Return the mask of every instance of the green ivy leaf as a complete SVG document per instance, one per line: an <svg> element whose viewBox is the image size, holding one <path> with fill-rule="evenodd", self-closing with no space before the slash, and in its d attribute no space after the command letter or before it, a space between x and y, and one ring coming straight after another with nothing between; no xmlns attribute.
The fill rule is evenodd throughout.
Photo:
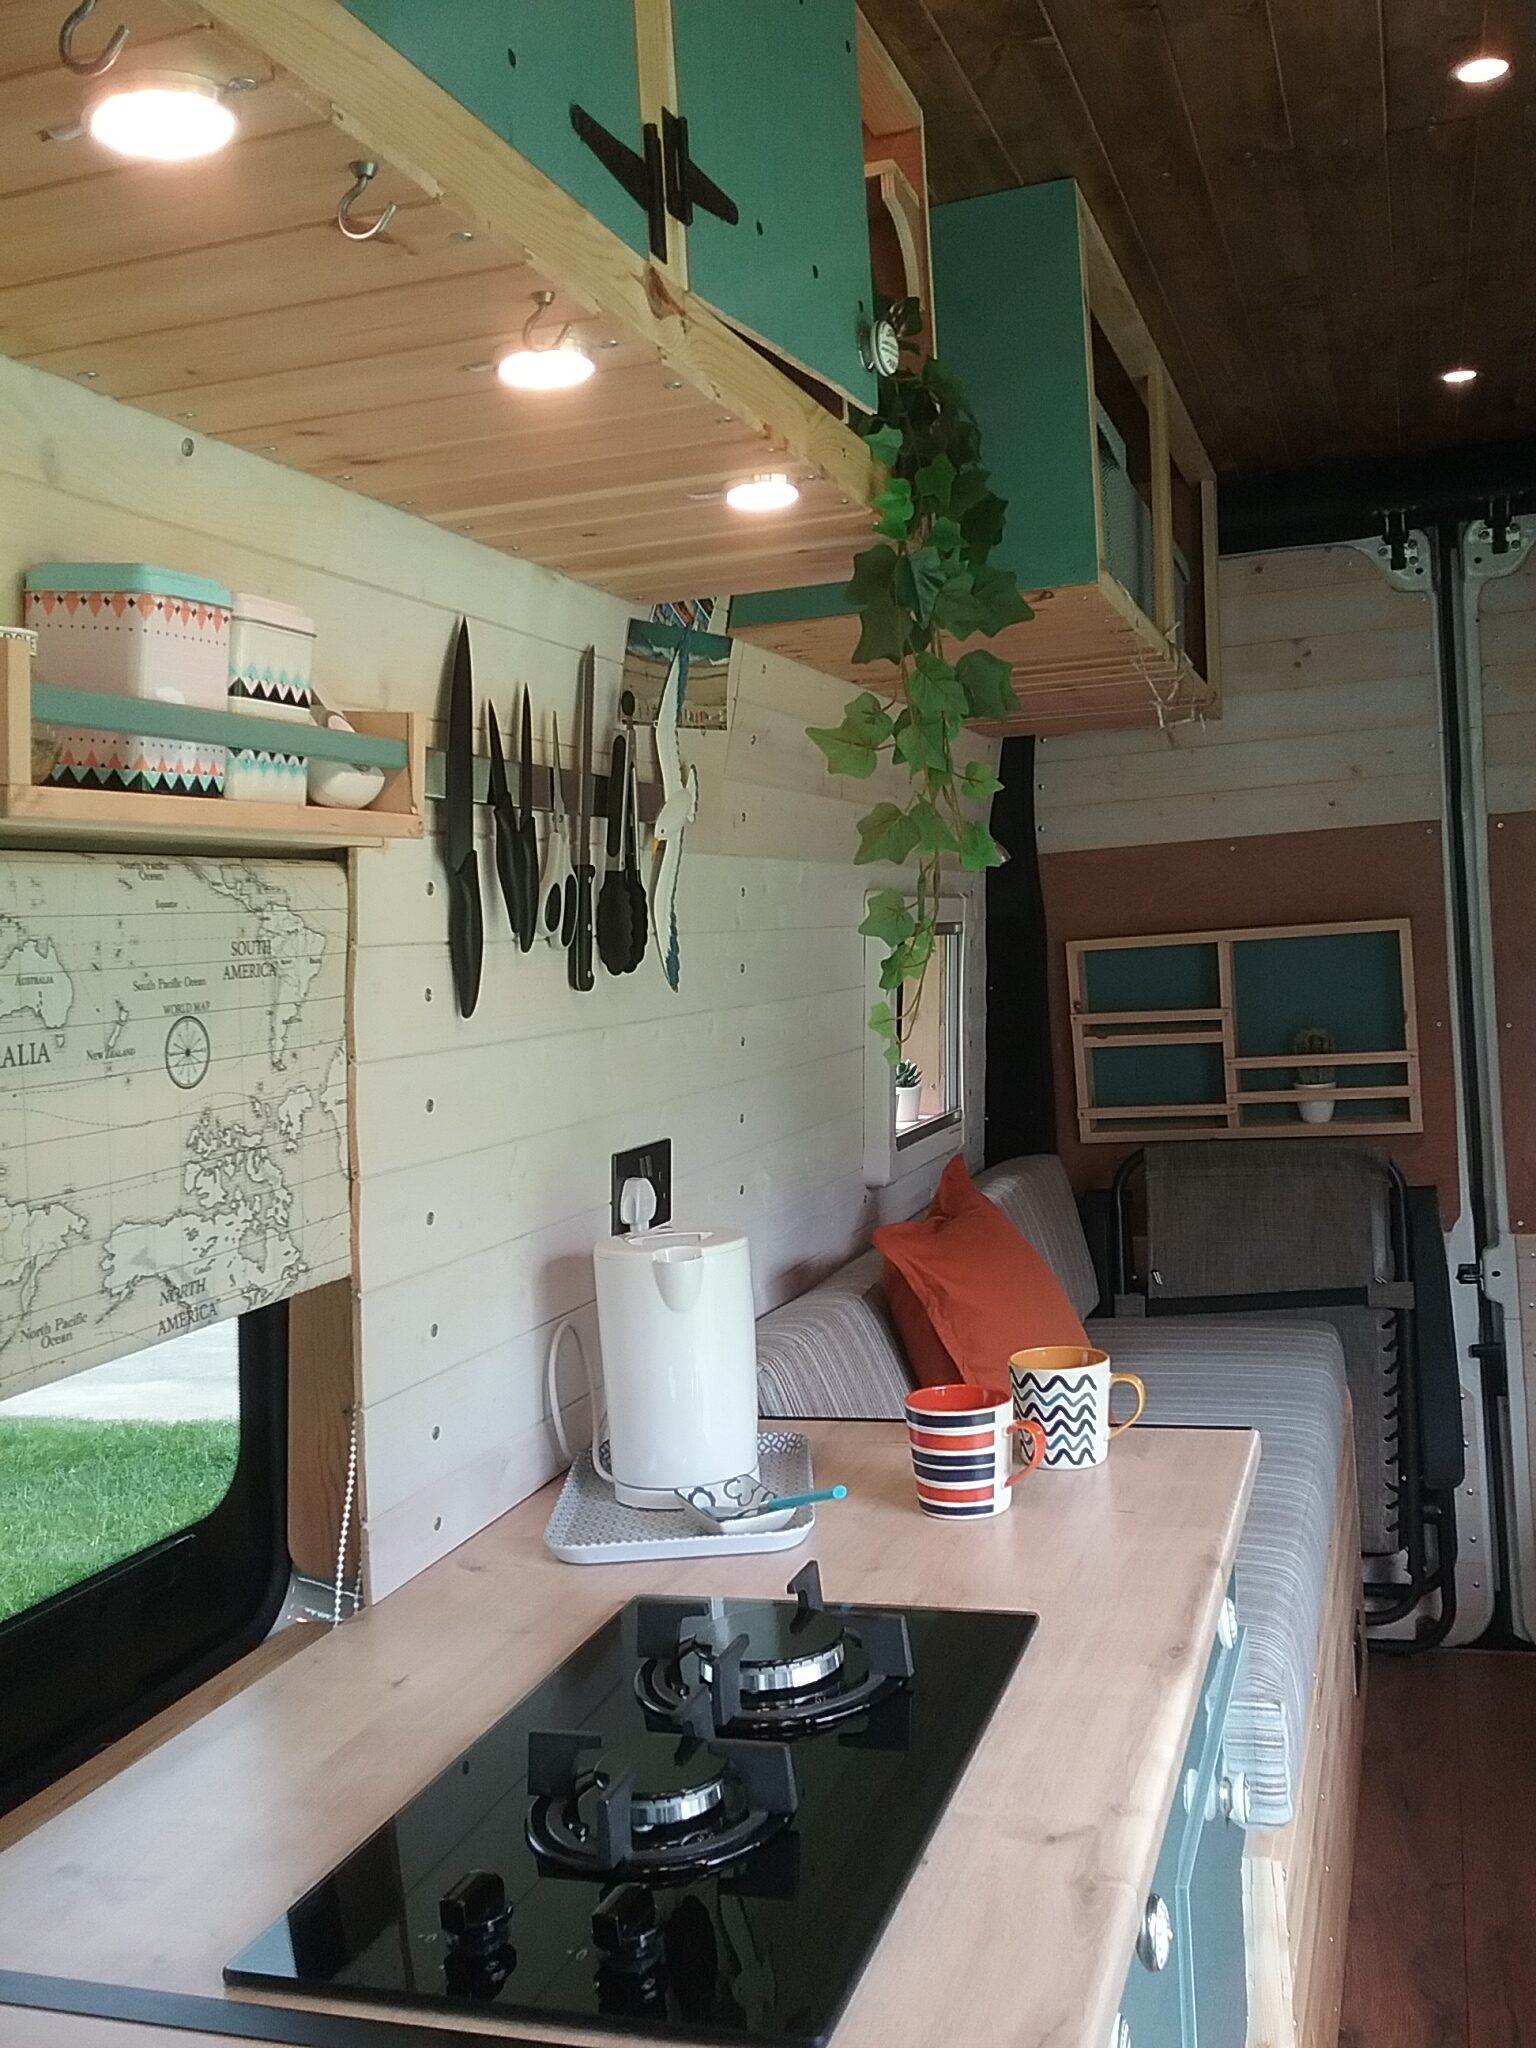
<svg viewBox="0 0 1536 2048"><path fill-rule="evenodd" d="M912 814L888 801L877 806L859 821L860 844L855 857L858 865L886 861L897 863L903 862L918 844L921 828Z"/></svg>
<svg viewBox="0 0 1536 2048"><path fill-rule="evenodd" d="M988 494L989 472L980 462L970 462L958 471L950 494L949 509L952 516L960 518Z"/></svg>
<svg viewBox="0 0 1536 2048"><path fill-rule="evenodd" d="M915 920L907 899L899 890L881 890L871 897L866 916L857 929L860 933L894 947L905 941L915 928Z"/></svg>
<svg viewBox="0 0 1536 2048"><path fill-rule="evenodd" d="M984 565L973 572L973 591L982 615L979 630L991 637L1008 625L1027 621L1033 617L1033 611L1019 592L1015 575L1009 570Z"/></svg>
<svg viewBox="0 0 1536 2048"><path fill-rule="evenodd" d="M888 593L882 598L871 602L862 609L860 636L852 656L854 664L867 664L882 661L899 662L905 647L907 616Z"/></svg>
<svg viewBox="0 0 1536 2048"><path fill-rule="evenodd" d="M970 820L962 827L959 850L962 869L975 872L1002 865L1006 857L984 824L976 820Z"/></svg>
<svg viewBox="0 0 1536 2048"><path fill-rule="evenodd" d="M888 741L893 733L893 718L886 704L874 692L864 691L851 700L845 708L841 731L850 740L877 747Z"/></svg>
<svg viewBox="0 0 1536 2048"><path fill-rule="evenodd" d="M966 799L980 801L988 799L997 793L1004 785L988 763L981 760L972 760L965 763L960 772L959 781L960 794Z"/></svg>
<svg viewBox="0 0 1536 2048"><path fill-rule="evenodd" d="M904 477L890 476L885 487L872 501L872 508L878 516L875 531L892 539L905 539L909 533L914 513L912 486Z"/></svg>
<svg viewBox="0 0 1536 2048"><path fill-rule="evenodd" d="M965 544L980 562L985 563L992 550L1002 539L1005 528L1006 502L989 492L978 498L961 516L960 524Z"/></svg>
<svg viewBox="0 0 1536 2048"><path fill-rule="evenodd" d="M900 558L896 549L885 543L880 543L862 551L855 557L852 576L843 593L844 600L854 607L861 609L890 595L893 575Z"/></svg>
<svg viewBox="0 0 1536 2048"><path fill-rule="evenodd" d="M903 436L900 428L892 424L885 424L866 434L862 438L876 461L888 469L892 468L900 455L903 443Z"/></svg>
<svg viewBox="0 0 1536 2048"><path fill-rule="evenodd" d="M941 516L933 521L930 534L931 545L946 561L949 568L953 570L955 558L959 556L965 545L965 538L959 524L951 518Z"/></svg>
<svg viewBox="0 0 1536 2048"><path fill-rule="evenodd" d="M967 693L956 669L938 657L928 654L917 658L908 683L909 701L918 720L926 724L942 724L947 714L955 716L957 731L970 709Z"/></svg>
<svg viewBox="0 0 1536 2048"><path fill-rule="evenodd" d="M938 506L945 508L950 506L951 493L957 474L955 466L947 454L941 452L918 470L915 479L917 493L922 497L930 499Z"/></svg>
<svg viewBox="0 0 1536 2048"><path fill-rule="evenodd" d="M1008 663L989 650L977 648L966 652L956 664L955 674L963 696L966 713L970 718L1001 719L1011 716L1018 709Z"/></svg>
<svg viewBox="0 0 1536 2048"><path fill-rule="evenodd" d="M895 1019L890 1004L880 1001L871 1007L868 1019L869 1028L882 1042L883 1055L887 1063L894 1067L900 1058L900 1042Z"/></svg>
<svg viewBox="0 0 1536 2048"><path fill-rule="evenodd" d="M824 754L830 774L857 779L867 779L873 774L879 758L877 749L863 742L849 739L841 729L808 728L808 736Z"/></svg>
<svg viewBox="0 0 1536 2048"><path fill-rule="evenodd" d="M927 623L931 615L934 601L949 572L935 546L923 546L903 556L893 580L893 595L898 603L906 603L922 623Z"/></svg>
<svg viewBox="0 0 1536 2048"><path fill-rule="evenodd" d="M905 815L915 834L914 843L919 850L925 853L957 852L959 842L952 828L932 802L921 798Z"/></svg>
<svg viewBox="0 0 1536 2048"><path fill-rule="evenodd" d="M940 402L969 418L969 399L961 382L947 370L937 357L930 356L923 365L922 383Z"/></svg>

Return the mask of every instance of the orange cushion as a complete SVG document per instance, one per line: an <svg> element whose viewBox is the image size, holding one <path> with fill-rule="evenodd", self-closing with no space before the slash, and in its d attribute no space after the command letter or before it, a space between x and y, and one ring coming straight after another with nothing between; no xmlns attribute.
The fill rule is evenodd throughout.
<svg viewBox="0 0 1536 2048"><path fill-rule="evenodd" d="M924 1385L963 1381L1006 1393L1010 1355L1031 1346L1087 1344L1082 1323L1046 1261L973 1181L958 1155L947 1164L926 1218L877 1228L872 1239L884 1258L887 1301L916 1378Z"/></svg>

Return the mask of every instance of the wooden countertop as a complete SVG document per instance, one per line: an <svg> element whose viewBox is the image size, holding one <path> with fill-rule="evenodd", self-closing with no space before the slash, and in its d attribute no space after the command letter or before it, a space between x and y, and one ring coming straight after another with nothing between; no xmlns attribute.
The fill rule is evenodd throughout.
<svg viewBox="0 0 1536 2048"><path fill-rule="evenodd" d="M775 1594L810 1555L819 1557L829 1599L1036 1610L1041 1624L835 2032L835 2048L886 2048L894 2041L963 2039L967 2048L1099 2048L1108 2039L1258 1461L1252 1432L1136 1429L1117 1441L1106 1465L1086 1473L1036 1473L1019 1486L1013 1513L987 1524L938 1525L916 1511L903 1428L894 1422L809 1424L817 1473L849 1484L851 1499L821 1512L810 1544L767 1556L593 1569L561 1565L539 1543L554 1492L542 1492L369 1612L286 1663L0 1854L0 1969L224 1997L221 1964L529 1689L612 1612L637 1593ZM518 2024L519 2035L629 2048L635 2037Z"/></svg>

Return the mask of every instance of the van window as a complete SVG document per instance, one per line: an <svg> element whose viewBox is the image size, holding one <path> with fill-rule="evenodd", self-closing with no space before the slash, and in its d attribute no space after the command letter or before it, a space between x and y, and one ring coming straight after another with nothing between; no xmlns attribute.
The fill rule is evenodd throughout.
<svg viewBox="0 0 1536 2048"><path fill-rule="evenodd" d="M240 1442L239 1320L232 1319L184 1333L168 1341L0 1401L0 1623L204 1520L227 1495L235 1474Z"/></svg>

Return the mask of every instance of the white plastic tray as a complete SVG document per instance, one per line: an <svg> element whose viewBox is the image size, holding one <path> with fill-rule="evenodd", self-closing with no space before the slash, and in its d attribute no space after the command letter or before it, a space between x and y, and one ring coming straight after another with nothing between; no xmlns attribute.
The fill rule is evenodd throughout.
<svg viewBox="0 0 1536 2048"><path fill-rule="evenodd" d="M573 1564L619 1564L665 1558L690 1558L788 1550L804 1542L815 1524L814 1504L797 1509L786 1526L768 1532L704 1534L684 1511L637 1509L620 1504L593 1470L590 1452L582 1451L573 1463L544 1533L545 1546L557 1557ZM813 1487L809 1442L803 1435L785 1430L761 1433L758 1440L760 1477L777 1495L807 1491Z"/></svg>

